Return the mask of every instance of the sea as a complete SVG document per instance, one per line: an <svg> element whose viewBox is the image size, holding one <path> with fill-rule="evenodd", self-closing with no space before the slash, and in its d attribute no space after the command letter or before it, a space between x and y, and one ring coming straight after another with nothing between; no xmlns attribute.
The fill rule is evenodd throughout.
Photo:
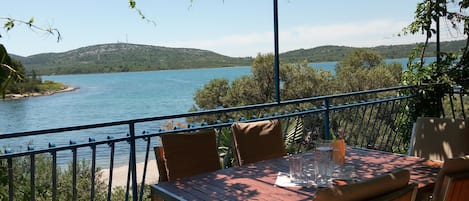
<svg viewBox="0 0 469 201"><path fill-rule="evenodd" d="M212 79L219 78L225 78L231 81L246 75L251 75L251 66L246 66L233 67L174 70L138 72L68 75L60 75L42 76L42 80L49 80L63 83L71 87L78 87L75 91L15 100L6 100L0 101L0 135L4 134L29 131L102 123L182 113L187 112L194 104L194 94ZM78 137L73 133L68 134L40 136L33 136L19 140L0 140L0 149L25 147L31 144L41 147L48 146L49 143L56 144L65 144ZM309 66L319 69L334 71L336 62L309 63ZM395 62L406 64L408 59L387 60L388 63ZM85 138L98 137L91 133Z"/></svg>

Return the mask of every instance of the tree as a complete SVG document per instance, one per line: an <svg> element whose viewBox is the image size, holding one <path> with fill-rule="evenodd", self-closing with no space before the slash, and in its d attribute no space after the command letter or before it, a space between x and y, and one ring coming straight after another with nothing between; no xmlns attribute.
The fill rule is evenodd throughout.
<svg viewBox="0 0 469 201"><path fill-rule="evenodd" d="M364 49L355 49L346 57L341 61L339 61L335 68L336 72L341 70L342 67L347 66L352 67L356 69L361 68L373 68L379 65L380 65L384 64L384 60L382 56L374 52Z"/></svg>
<svg viewBox="0 0 469 201"><path fill-rule="evenodd" d="M254 60L252 66L253 79L258 87L259 96L258 102L254 103L262 103L273 102L275 99L275 94L274 67L273 69L274 63L274 54L267 54L263 55L259 54Z"/></svg>
<svg viewBox="0 0 469 201"><path fill-rule="evenodd" d="M381 88L395 86L399 84L401 77L402 67L397 63L386 64L383 58L378 54L365 49L356 49L349 54L346 58L336 64L336 74L337 92L343 93L347 92L360 91Z"/></svg>
<svg viewBox="0 0 469 201"><path fill-rule="evenodd" d="M325 95L329 94L333 91L331 90L333 85L333 74L329 71L317 70L313 67L308 67L306 63L296 65L294 64L284 65L280 70L280 76L283 83L283 87L281 89L281 95L284 100L288 100L304 98Z"/></svg>
<svg viewBox="0 0 469 201"><path fill-rule="evenodd" d="M413 116L412 121L418 116L443 116L443 106L442 99L445 93L452 90L452 86L457 85L462 86L464 90L469 89L469 48L469 16L465 14L469 4L469 0L452 0L448 2L447 0L425 0L417 4L414 20L411 24L404 28L403 34L413 34L422 33L426 38L425 43L415 49L413 54L409 57L408 69L404 74L402 81L404 85L416 85L422 87L418 92L418 96L412 104L412 109L409 113ZM441 53L437 61L425 65L424 57L429 41L437 32L436 26L441 18L445 18L452 24L454 29L459 30L462 26L463 33L466 38L466 46L457 52L451 52ZM449 10L449 4L454 4L460 8L455 11Z"/></svg>
<svg viewBox="0 0 469 201"><path fill-rule="evenodd" d="M21 79L23 75L13 67L12 68L13 63L6 50L2 44L0 44L0 94L4 99L5 97L5 91L9 85L12 81Z"/></svg>
<svg viewBox="0 0 469 201"><path fill-rule="evenodd" d="M204 89L198 89L195 94L195 98L196 102L199 107L198 109L206 110L209 109L213 109L227 106L224 102L224 100L227 95L227 94L229 87L229 81L226 79L223 78L219 79L214 79L212 80L204 86Z"/></svg>

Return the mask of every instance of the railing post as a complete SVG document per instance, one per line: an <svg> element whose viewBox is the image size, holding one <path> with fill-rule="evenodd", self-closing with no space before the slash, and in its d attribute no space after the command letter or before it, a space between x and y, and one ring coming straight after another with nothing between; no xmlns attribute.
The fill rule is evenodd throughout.
<svg viewBox="0 0 469 201"><path fill-rule="evenodd" d="M132 175L132 200L137 201L138 199L138 192L137 179L136 160L136 152L135 133L135 123L131 123L129 124L130 142L130 163Z"/></svg>
<svg viewBox="0 0 469 201"><path fill-rule="evenodd" d="M277 103L281 103L280 92L280 84L279 67L280 63L279 58L279 42L278 23L278 0L274 0L273 2L274 6L274 72L275 92L275 98Z"/></svg>
<svg viewBox="0 0 469 201"><path fill-rule="evenodd" d="M35 154L31 154L30 157L30 200L36 200L35 195L35 191L36 187L35 182ZM34 149L34 147L30 145L28 147L28 151L33 151Z"/></svg>
<svg viewBox="0 0 469 201"><path fill-rule="evenodd" d="M331 139L330 136L330 132L329 111L329 99L327 98L325 98L323 103L326 110L325 109L324 122L324 128L325 130L324 135L324 139Z"/></svg>
<svg viewBox="0 0 469 201"><path fill-rule="evenodd" d="M13 172L13 161L12 157L8 157L7 159L7 163L8 179L8 189L9 201L13 201L14 199L14 193ZM5 151L6 154L11 153L13 152L7 148Z"/></svg>

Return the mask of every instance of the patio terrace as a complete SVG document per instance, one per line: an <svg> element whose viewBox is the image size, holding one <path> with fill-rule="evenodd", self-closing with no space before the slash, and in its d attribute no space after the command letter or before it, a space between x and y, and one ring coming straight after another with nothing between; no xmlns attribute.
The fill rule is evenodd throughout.
<svg viewBox="0 0 469 201"><path fill-rule="evenodd" d="M52 140L49 144L37 144L21 145L26 148L5 147L0 156L0 170L2 177L0 185L2 199L14 200L26 198L33 200L117 200L115 192L120 192L125 200L145 200L149 198L147 185L158 182L148 175L155 174L157 170L149 167L154 163L152 147L159 144L159 136L172 133L212 128L217 130L220 157L226 167L233 166L230 126L234 122L248 122L272 119L281 119L284 139L288 153L299 153L312 149L311 142L319 136L331 137L340 132L344 132L347 146L365 148L397 153L406 153L410 140L412 121L409 113L417 86L402 86L389 88L340 94L263 104L171 115L124 121L6 134L0 135L0 142L7 140L19 141L23 138L41 136L45 136ZM449 110L446 115L455 118L465 118L467 109L467 92L463 91L448 94ZM72 132L75 138L66 143L53 143L54 136ZM126 175L115 171L117 167L124 168ZM84 133L93 135L96 137L83 137ZM110 130L119 134L109 136ZM103 168L109 176L103 177Z"/></svg>

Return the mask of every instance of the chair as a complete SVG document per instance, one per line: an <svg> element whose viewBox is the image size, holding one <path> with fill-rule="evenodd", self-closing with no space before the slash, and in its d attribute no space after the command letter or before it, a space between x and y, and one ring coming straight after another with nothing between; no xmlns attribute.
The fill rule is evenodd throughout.
<svg viewBox="0 0 469 201"><path fill-rule="evenodd" d="M410 174L409 170L398 170L384 175L353 184L320 189L316 192L316 197L312 200L317 201L366 201L411 201L415 200L417 189L417 184L409 184Z"/></svg>
<svg viewBox="0 0 469 201"><path fill-rule="evenodd" d="M469 120L459 119L450 119L430 117L419 117L414 126L409 154L411 155L434 160L444 161L446 159L460 157L469 154L469 146L467 146L467 142L469 142L469 129L466 125Z"/></svg>
<svg viewBox="0 0 469 201"><path fill-rule="evenodd" d="M238 165L242 165L259 161L277 158L279 157L286 156L285 147L282 134L281 125L279 120L265 120L267 121L262 121L247 123L234 123L231 127L233 138L233 144L235 151L235 156Z"/></svg>
<svg viewBox="0 0 469 201"><path fill-rule="evenodd" d="M459 201L468 200L469 182L469 156L459 158L445 160L443 166L438 175L433 194L433 200L440 201L452 200L450 201Z"/></svg>
<svg viewBox="0 0 469 201"><path fill-rule="evenodd" d="M160 146L154 147L155 154L159 173L159 181L172 181L194 175L215 171L221 169L221 165L217 149L216 134L214 130L205 130L197 132L187 133L167 134L161 136L162 147Z"/></svg>

